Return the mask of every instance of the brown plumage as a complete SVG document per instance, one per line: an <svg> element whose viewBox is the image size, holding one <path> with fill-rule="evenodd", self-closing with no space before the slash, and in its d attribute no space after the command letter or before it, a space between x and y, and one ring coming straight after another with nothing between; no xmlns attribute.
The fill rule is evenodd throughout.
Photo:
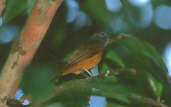
<svg viewBox="0 0 171 107"><path fill-rule="evenodd" d="M60 74L64 76L65 75L70 74L72 73L77 75L86 70L88 70L96 66L101 61L103 52L105 47L106 47L109 42L109 37L106 33L102 32L100 33L94 34L91 39L91 40L86 43L81 45L73 54L68 61L64 66L61 71Z"/></svg>

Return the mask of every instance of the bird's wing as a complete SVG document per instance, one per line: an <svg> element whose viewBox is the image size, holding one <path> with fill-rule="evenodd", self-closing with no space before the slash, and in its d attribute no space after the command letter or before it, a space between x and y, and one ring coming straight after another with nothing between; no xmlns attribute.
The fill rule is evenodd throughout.
<svg viewBox="0 0 171 107"><path fill-rule="evenodd" d="M99 52L103 50L103 48L97 43L91 43L89 44L88 44L80 46L80 48L73 53L73 54L68 61L67 64L67 65L71 66L69 65L73 65L81 61L91 57L92 56Z"/></svg>

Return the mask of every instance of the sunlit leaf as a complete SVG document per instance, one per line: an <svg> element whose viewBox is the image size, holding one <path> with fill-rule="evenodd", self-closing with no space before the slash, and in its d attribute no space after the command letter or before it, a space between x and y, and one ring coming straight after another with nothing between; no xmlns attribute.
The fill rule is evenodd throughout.
<svg viewBox="0 0 171 107"><path fill-rule="evenodd" d="M163 90L163 86L162 83L157 80L151 75L149 74L148 76L148 80L150 85L153 92L160 101L160 98L162 94Z"/></svg>

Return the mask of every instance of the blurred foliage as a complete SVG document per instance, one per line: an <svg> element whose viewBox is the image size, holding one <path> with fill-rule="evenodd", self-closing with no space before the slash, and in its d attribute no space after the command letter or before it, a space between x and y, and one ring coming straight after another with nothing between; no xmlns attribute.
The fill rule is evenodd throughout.
<svg viewBox="0 0 171 107"><path fill-rule="evenodd" d="M131 107L135 106L146 107L158 106L163 100L165 105L171 106L171 81L166 67L161 56L165 46L169 40L171 31L163 30L155 26L153 23L146 27L142 27L138 25L139 21L139 7L134 6L126 0L121 0L123 6L119 12L112 12L108 11L105 4L105 0L80 0L75 1L79 5L76 9L85 13L90 19L90 24L80 27L76 27L75 24L79 19L75 19L73 22L67 23L66 20L69 8L67 4L69 0L65 0L59 9L55 16L47 33L47 35L44 39L30 66L26 69L21 86L25 94L32 97L32 104L50 107L84 107L88 105L89 97L93 95L100 96L105 96L107 100L107 105L110 107ZM105 49L103 60L99 65L99 70L102 74L108 71L115 72L115 69L125 69L124 72L118 72L108 76L99 76L88 79L79 79L75 77L77 79L66 81L60 84L56 85L50 81L61 68L62 66L67 60L75 49L80 46L80 44L87 41L92 34L101 31L110 32L114 37L119 33L129 33L135 36L128 36L114 42ZM14 23L22 27L26 21L36 0L7 0L7 5L4 13L2 17L5 24ZM4 63L11 44L4 45L0 45L0 61L1 65ZM161 4L169 4L169 0L159 0L157 1L151 0L151 4L155 8ZM136 74L131 74L128 69L132 69L132 68L136 70ZM116 21L113 24L112 20Z"/></svg>
<svg viewBox="0 0 171 107"><path fill-rule="evenodd" d="M23 82L24 81L21 85L22 88L23 86L23 89L26 95L31 95L32 100L34 101L42 99L43 95L44 97L48 91L52 90L55 86L51 81L50 81L54 74L55 69L56 71L55 67L46 65L47 66L41 67L44 65L36 65L38 66L33 67L35 66L28 67L25 72L25 74L23 78Z"/></svg>
<svg viewBox="0 0 171 107"><path fill-rule="evenodd" d="M26 10L28 14L29 13L31 12L31 8L32 8L36 0L28 0L22 1L24 0L19 0L13 1L7 0L6 8L5 9L5 13L3 15L3 23L6 23L10 21L18 15L22 13Z"/></svg>

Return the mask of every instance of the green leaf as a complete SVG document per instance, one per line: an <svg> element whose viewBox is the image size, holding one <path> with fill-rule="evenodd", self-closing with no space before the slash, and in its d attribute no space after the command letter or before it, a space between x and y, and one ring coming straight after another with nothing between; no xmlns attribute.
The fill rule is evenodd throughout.
<svg viewBox="0 0 171 107"><path fill-rule="evenodd" d="M101 22L99 23L102 24L107 24L107 22L105 22L111 18L110 15L111 17L111 15L109 11L108 11L106 7L105 2L104 0L99 0L101 1L97 0L86 0L85 2L84 0L84 5L82 6L82 10L83 10L90 15L91 15L92 18L96 20L95 21ZM96 7L93 6L96 5Z"/></svg>
<svg viewBox="0 0 171 107"><path fill-rule="evenodd" d="M21 14L23 11L24 13L24 11L27 7L28 0L7 0L7 3L5 11L2 18L3 18L3 20L5 23L9 21L15 17L19 14Z"/></svg>
<svg viewBox="0 0 171 107"><path fill-rule="evenodd" d="M86 100L88 96L96 95L99 96L106 96L104 97L115 99L126 104L131 104L131 102L135 102L135 99L140 98L138 99L142 98L141 94L137 92L138 91L134 88L130 86L123 83L118 82L116 78L117 77L111 76L104 78L80 79L78 80L72 80L64 83L56 87L56 89L55 89L57 93L52 92L52 93L48 95L56 96L52 98L54 102L54 98L56 102L62 102L67 105L73 103L73 105L75 105L81 102L81 103L85 105L87 104L87 100ZM77 98L77 102L72 101Z"/></svg>
<svg viewBox="0 0 171 107"><path fill-rule="evenodd" d="M148 80L150 85L153 92L156 96L159 101L160 101L161 96L163 91L163 84L157 80L150 74L148 72Z"/></svg>
<svg viewBox="0 0 171 107"><path fill-rule="evenodd" d="M106 107L127 107L127 105L123 105L111 102L108 102L107 104L108 106Z"/></svg>
<svg viewBox="0 0 171 107"><path fill-rule="evenodd" d="M119 57L114 51L109 51L108 53L107 51L106 58L110 59L115 62L123 68L125 67L125 65L121 58L120 59L120 55Z"/></svg>
<svg viewBox="0 0 171 107"><path fill-rule="evenodd" d="M44 99L42 100L46 100L49 98L47 97L45 98L42 97L47 96L47 93L52 90L55 86L51 81L52 77L55 75L55 71L56 69L52 66L46 65L34 66L30 65L32 66L29 66L26 70L24 74L23 80L21 86L21 87L26 95L30 95L32 99L32 102L36 102L36 101Z"/></svg>
<svg viewBox="0 0 171 107"><path fill-rule="evenodd" d="M64 107L64 105L60 103L52 103L54 104L50 104L44 107Z"/></svg>
<svg viewBox="0 0 171 107"><path fill-rule="evenodd" d="M30 14L31 10L33 6L36 1L37 0L7 0L6 8L4 13L2 17L5 24L6 23L10 21L18 15L22 13L24 13L25 10L26 14Z"/></svg>
<svg viewBox="0 0 171 107"><path fill-rule="evenodd" d="M55 103L53 102L61 103L66 107L75 107L79 106L80 107L84 107L88 105L89 98L91 90L89 87L85 87L83 84L83 86L79 84L79 81L76 81L76 84L74 84L71 82L67 82L56 87L56 89L55 89L57 93L56 94L53 92L51 92L47 95L51 96L52 99L46 102L51 103Z"/></svg>
<svg viewBox="0 0 171 107"><path fill-rule="evenodd" d="M137 96L137 94L136 89L134 89L130 86L126 84L124 84L118 81L117 83L117 79L113 79L115 78L117 78L113 76L110 77L98 79L95 81L93 81L91 82L92 86L96 87L98 90L93 92L95 95L106 96L104 97L116 99L126 104L130 104L131 102L131 98L129 97L133 96ZM140 96L139 93L138 96Z"/></svg>
<svg viewBox="0 0 171 107"><path fill-rule="evenodd" d="M127 63L127 65L131 65L131 67L136 68L137 71L147 71L151 72L153 76L164 83L168 84L168 73L163 61L161 57L155 49L150 45L146 42L140 40L132 36L133 37L126 37L118 41L117 41L120 45L124 47L129 51L129 57L128 55L126 59L129 59ZM131 64L130 62L131 60Z"/></svg>
<svg viewBox="0 0 171 107"><path fill-rule="evenodd" d="M154 61L159 67L163 69L163 71L167 73L168 71L165 63L164 62L162 57L152 45L147 42L143 42L146 49L148 53L145 54L150 57L150 58L154 60Z"/></svg>
<svg viewBox="0 0 171 107"><path fill-rule="evenodd" d="M102 70L101 68L102 72L108 71L106 70L110 70L110 68L105 62L102 66Z"/></svg>

